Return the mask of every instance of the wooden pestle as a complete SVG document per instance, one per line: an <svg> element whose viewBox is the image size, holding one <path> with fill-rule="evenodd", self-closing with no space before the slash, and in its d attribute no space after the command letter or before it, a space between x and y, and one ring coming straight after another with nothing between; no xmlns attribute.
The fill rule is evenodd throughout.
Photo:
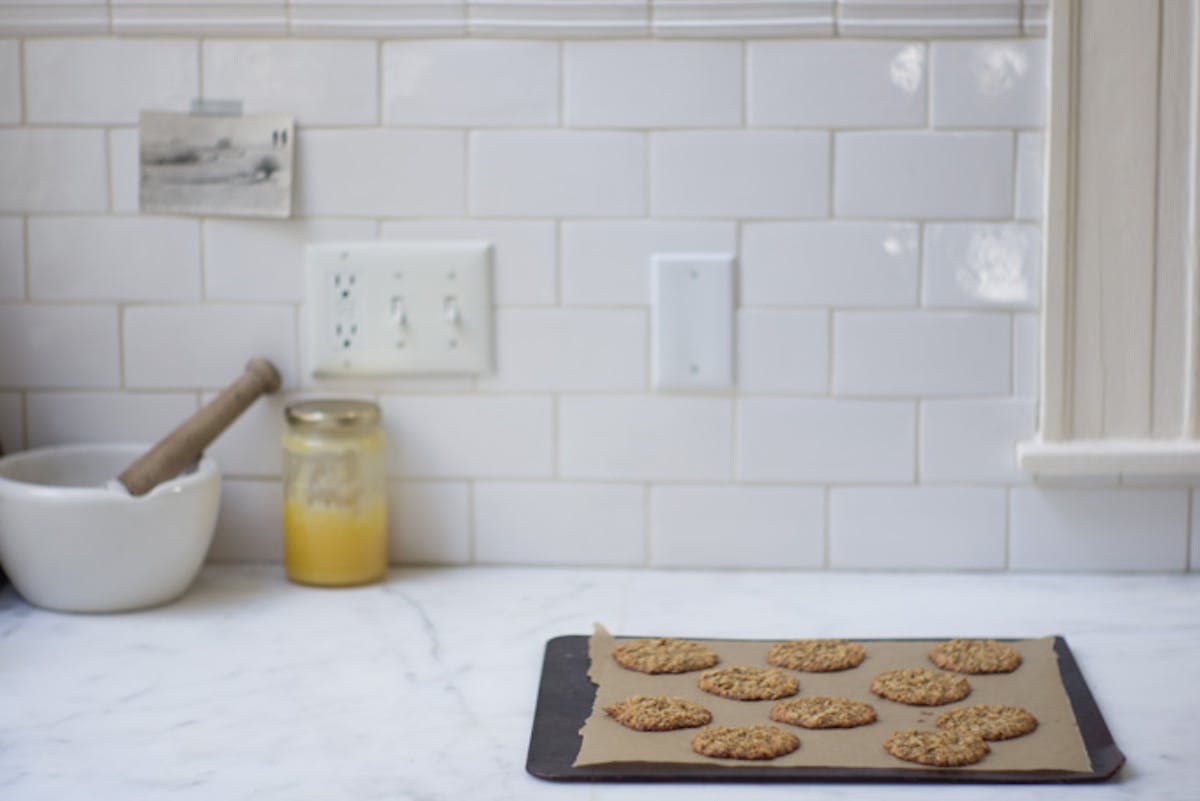
<svg viewBox="0 0 1200 801"><path fill-rule="evenodd" d="M125 469L117 478L134 497L144 495L159 484L176 476L199 459L205 448L262 394L277 391L282 383L275 367L266 359L254 358L247 363L244 373L217 396Z"/></svg>

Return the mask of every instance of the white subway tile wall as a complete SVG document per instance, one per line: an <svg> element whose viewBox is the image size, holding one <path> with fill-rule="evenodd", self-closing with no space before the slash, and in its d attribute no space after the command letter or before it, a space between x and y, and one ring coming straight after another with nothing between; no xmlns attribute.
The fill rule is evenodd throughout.
<svg viewBox="0 0 1200 801"><path fill-rule="evenodd" d="M10 1L0 9L0 439L8 449L104 438L155 439L235 377L252 354L272 358L285 374L285 394L258 403L209 450L227 475L213 559L279 561L282 406L299 397L350 393L379 399L390 441L391 545L394 562L869 569L1196 570L1200 527L1186 480L1161 486L1035 485L1015 466L1014 445L1034 432L1038 378L1046 63L1043 15L1031 21L1017 0L947 4L806 0L791 2L294 2L224 5L185 16L170 2L66 7ZM333 381L306 374L303 250L307 243L381 239L489 240L494 246L495 371L486 376ZM294 219L284 221L139 215L136 117L143 108L185 109L193 97L244 99L246 111L295 114L298 124ZM649 382L650 256L661 252L730 253L738 259L736 388L694 394L656 392Z"/></svg>

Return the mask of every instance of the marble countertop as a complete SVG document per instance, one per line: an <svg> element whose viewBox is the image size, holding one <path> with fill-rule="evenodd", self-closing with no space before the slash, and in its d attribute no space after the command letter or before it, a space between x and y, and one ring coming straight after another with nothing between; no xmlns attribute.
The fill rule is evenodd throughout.
<svg viewBox="0 0 1200 801"><path fill-rule="evenodd" d="M779 799L799 796L839 799L1195 799L1200 783L1200 687L1193 677L1200 662L1200 576L1115 576L879 574L476 568L398 570L380 585L343 591L291 586L277 567L209 567L182 601L156 610L113 616L63 615L30 608L9 588L0 592L0 797L10 801L78 799L322 799L651 799ZM524 765L545 642L558 635L588 633L595 620L622 634L771 638L793 634L854 637L938 637L956 633L1011 637L1065 635L1128 763L1115 781L1075 786L715 785L599 785L547 783L526 775Z"/></svg>

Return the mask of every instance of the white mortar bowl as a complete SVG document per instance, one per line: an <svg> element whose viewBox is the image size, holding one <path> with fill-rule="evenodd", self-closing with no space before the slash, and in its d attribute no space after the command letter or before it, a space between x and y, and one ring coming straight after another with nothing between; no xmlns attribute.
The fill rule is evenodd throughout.
<svg viewBox="0 0 1200 801"><path fill-rule="evenodd" d="M162 484L140 498L132 497L113 479L150 445L121 443L57 446L21 452L0 459L0 562L18 592L33 605L67 612L116 612L155 606L174 600L188 589L202 566L214 532L220 500L220 475L215 463L205 456L194 470Z"/></svg>

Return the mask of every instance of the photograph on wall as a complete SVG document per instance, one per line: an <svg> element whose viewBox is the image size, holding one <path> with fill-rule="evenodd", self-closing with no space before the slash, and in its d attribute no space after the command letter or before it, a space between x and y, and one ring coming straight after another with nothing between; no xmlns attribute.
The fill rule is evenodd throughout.
<svg viewBox="0 0 1200 801"><path fill-rule="evenodd" d="M143 212L282 218L290 217L291 207L294 142L294 118L280 115L219 116L170 112L143 111L139 120L139 204Z"/></svg>

